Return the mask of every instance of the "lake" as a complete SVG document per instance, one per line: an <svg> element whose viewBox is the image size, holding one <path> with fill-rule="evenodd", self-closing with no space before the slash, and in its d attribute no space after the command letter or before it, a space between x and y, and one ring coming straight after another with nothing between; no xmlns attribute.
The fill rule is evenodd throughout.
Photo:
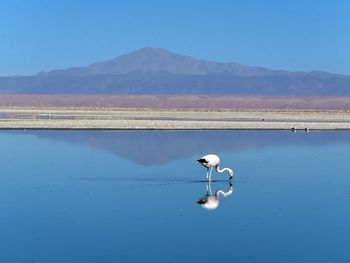
<svg viewBox="0 0 350 263"><path fill-rule="evenodd" d="M0 262L225 262L350 262L350 168L349 164L350 142L350 132L342 131L305 132L273 131L0 131L0 162L1 166L0 189ZM209 185L205 180L206 170L195 161L206 153L216 153L221 157L221 167L231 167L235 173L231 185L226 174L213 173L213 182ZM204 197L208 200L208 194L212 202L210 208L196 202ZM217 199L215 193L219 190L223 191Z"/></svg>

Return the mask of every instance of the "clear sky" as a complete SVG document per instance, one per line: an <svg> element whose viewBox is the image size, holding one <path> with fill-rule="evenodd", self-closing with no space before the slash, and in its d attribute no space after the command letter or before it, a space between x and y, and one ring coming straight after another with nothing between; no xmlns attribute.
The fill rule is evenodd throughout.
<svg viewBox="0 0 350 263"><path fill-rule="evenodd" d="M350 74L350 0L223 0L219 1L193 0L179 0L173 1L159 0L119 1L95 0L0 0L0 76L20 74L24 75L35 74L40 71L84 65L103 60L107 60L142 47L161 47L179 53L203 59L263 66L274 69L301 70L322 70L338 73Z"/></svg>

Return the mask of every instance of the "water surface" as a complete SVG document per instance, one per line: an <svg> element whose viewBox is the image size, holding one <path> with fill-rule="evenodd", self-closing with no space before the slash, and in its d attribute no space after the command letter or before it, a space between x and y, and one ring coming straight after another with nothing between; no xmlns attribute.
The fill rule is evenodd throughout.
<svg viewBox="0 0 350 263"><path fill-rule="evenodd" d="M350 185L349 172L350 132L326 132L230 131L180 132L146 131L1 131L0 136L0 162L1 166L0 185L0 262L216 262L220 261L239 262L349 262L350 220ZM234 169L235 177L230 187L227 175L213 173L214 182L209 186L205 181L205 170L194 162L201 156L212 152L220 155L223 167L228 166ZM231 193L226 197L220 196L213 209L208 210L196 202L207 195L210 189L213 196L218 189Z"/></svg>

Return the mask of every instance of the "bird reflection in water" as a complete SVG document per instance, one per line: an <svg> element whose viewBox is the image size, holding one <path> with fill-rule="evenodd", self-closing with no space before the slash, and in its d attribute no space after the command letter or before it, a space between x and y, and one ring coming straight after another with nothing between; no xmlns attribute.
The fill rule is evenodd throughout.
<svg viewBox="0 0 350 263"><path fill-rule="evenodd" d="M211 185L211 181L207 182L206 191L206 195L199 199L197 202L199 204L204 208L208 210L212 210L216 209L219 205L219 201L220 195L226 197L232 194L234 189L230 181L227 191L221 190L223 189L218 189L216 190L214 195L212 194Z"/></svg>

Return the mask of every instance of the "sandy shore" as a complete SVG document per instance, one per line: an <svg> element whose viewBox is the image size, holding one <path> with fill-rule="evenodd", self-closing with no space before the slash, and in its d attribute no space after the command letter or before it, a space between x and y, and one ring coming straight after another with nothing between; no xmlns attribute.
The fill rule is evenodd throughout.
<svg viewBox="0 0 350 263"><path fill-rule="evenodd" d="M218 95L214 96L202 95L45 95L41 94L29 95L8 95L0 94L0 107L77 107L100 108L138 108L161 109L213 109L211 110L220 109L280 109L335 110L350 110L350 96L260 96Z"/></svg>
<svg viewBox="0 0 350 263"><path fill-rule="evenodd" d="M0 110L0 129L166 129L268 129L286 129L290 130L294 127L301 130L307 129L311 130L316 129L350 129L350 111L346 110L273 110L255 109L251 110L243 109L239 110L221 109L151 109L129 108L94 108L90 107L86 108L81 107L77 108L27 107L2 107Z"/></svg>

